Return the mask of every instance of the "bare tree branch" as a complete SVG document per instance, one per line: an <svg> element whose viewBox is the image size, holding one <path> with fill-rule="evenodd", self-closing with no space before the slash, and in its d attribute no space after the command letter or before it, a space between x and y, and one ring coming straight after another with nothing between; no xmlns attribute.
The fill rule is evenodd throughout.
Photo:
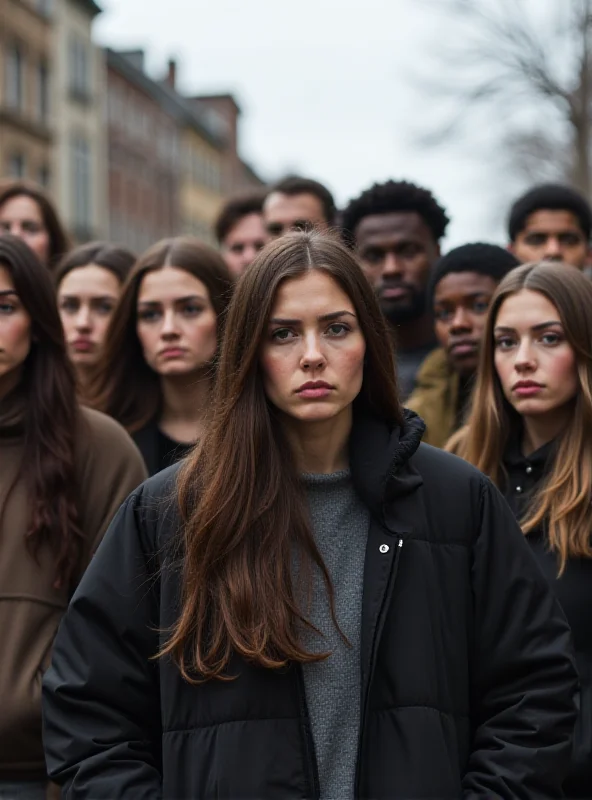
<svg viewBox="0 0 592 800"><path fill-rule="evenodd" d="M432 146L458 135L479 112L489 113L492 120L502 118L499 134L500 146L508 150L514 160L520 159L531 173L535 162L556 161L558 174L567 175L590 196L592 188L590 156L592 150L590 118L592 114L592 0L549 0L544 14L540 3L534 17L526 0L419 0L425 8L446 12L456 35L436 48L433 63L429 65L431 77L425 81L424 92L449 104L441 121L419 139L425 144ZM523 126L523 118L528 110L539 119L554 119L566 133L548 135L538 124L526 131ZM558 146L568 149L568 157L558 156ZM552 2L555 14L548 14ZM519 118L522 122L513 128Z"/></svg>

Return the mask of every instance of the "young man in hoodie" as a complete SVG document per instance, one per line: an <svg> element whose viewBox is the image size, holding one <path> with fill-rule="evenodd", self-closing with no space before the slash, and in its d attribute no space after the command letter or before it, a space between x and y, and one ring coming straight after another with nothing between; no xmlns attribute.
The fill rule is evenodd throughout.
<svg viewBox="0 0 592 800"><path fill-rule="evenodd" d="M475 243L455 248L437 262L432 272L427 294L429 307L434 313L436 337L440 346L428 355L418 372L415 389L405 404L420 415L426 423L426 431L422 440L437 447L443 447L452 434L460 427L478 365L480 343L490 302L499 282L508 272L519 264L515 256L503 248L491 244Z"/></svg>

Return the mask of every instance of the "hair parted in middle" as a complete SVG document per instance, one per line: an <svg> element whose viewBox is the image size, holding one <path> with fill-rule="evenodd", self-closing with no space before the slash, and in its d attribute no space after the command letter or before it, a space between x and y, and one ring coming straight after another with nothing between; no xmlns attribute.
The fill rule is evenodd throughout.
<svg viewBox="0 0 592 800"><path fill-rule="evenodd" d="M592 283L576 268L562 264L541 262L521 266L508 274L499 285L490 305L481 352L477 379L467 425L453 436L447 447L474 465L501 487L506 479L502 460L510 437L520 435L521 417L504 396L494 363L495 342L494 331L499 310L506 299L524 289L541 293L556 307L568 342L574 351L579 381L579 389L573 401L573 411L568 424L556 443L551 470L532 499L521 524L525 535L545 524L551 549L556 552L560 575L569 557L592 557L590 538L592 526Z"/></svg>
<svg viewBox="0 0 592 800"><path fill-rule="evenodd" d="M114 418L131 433L138 431L152 420L159 412L161 401L160 381L157 375L145 361L137 331L137 302L141 283L147 274L167 266L185 270L204 284L218 321L217 336L219 342L226 309L232 290L232 280L224 260L211 246L191 237L178 237L159 241L140 256L129 275L110 323L100 358L87 393L88 405Z"/></svg>
<svg viewBox="0 0 592 800"><path fill-rule="evenodd" d="M397 391L392 343L376 297L353 254L334 237L316 232L290 233L266 246L239 280L229 307L213 400L213 416L205 437L181 469L178 479L178 498L183 524L184 565L181 614L161 655L172 654L186 680L228 679L233 652L261 667L280 668L291 662L315 662L327 656L309 653L300 643L299 631L309 624L298 602L298 587L309 582L313 563L321 569L332 608L333 592L330 578L312 536L301 483L279 414L266 396L260 366L260 353L278 289L283 283L318 269L336 281L352 302L366 346L362 388L354 403L354 414L368 412L396 426L404 422ZM300 567L293 583L292 569L295 552Z"/></svg>
<svg viewBox="0 0 592 800"><path fill-rule="evenodd" d="M101 241L94 241L77 247L68 253L59 263L55 271L55 284L57 289L68 274L76 269L92 265L100 266L109 271L115 276L120 284L124 283L135 262L135 255L124 247Z"/></svg>

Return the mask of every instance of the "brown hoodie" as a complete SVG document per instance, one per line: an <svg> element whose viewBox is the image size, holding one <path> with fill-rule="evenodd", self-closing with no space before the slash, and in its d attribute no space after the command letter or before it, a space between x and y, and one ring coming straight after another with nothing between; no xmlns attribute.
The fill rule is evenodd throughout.
<svg viewBox="0 0 592 800"><path fill-rule="evenodd" d="M0 401L0 573L0 780L40 780L46 776L41 733L41 682L43 672L48 665L53 640L73 587L54 588L55 564L50 548L41 548L36 561L26 547L25 536L29 521L29 505L24 482L21 478L9 492L21 464L24 446L22 400L14 397ZM128 435L115 421L95 411L82 408L79 421L72 421L78 426L76 468L80 490L80 523L86 538L86 546L81 566L82 573L120 504L146 477L146 470L139 452Z"/></svg>

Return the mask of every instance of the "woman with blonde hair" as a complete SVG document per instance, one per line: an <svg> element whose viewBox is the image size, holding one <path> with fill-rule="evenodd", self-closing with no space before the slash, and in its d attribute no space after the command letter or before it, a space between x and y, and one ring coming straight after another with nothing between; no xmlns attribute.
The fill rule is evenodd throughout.
<svg viewBox="0 0 592 800"><path fill-rule="evenodd" d="M468 423L449 447L481 470L499 486L518 518L531 549L562 605L572 629L581 681L580 721L576 731L571 773L564 786L566 797L592 797L592 637L588 620L592 599L592 284L576 269L563 264L541 263L522 266L509 274L500 284L490 306L475 392Z"/></svg>

